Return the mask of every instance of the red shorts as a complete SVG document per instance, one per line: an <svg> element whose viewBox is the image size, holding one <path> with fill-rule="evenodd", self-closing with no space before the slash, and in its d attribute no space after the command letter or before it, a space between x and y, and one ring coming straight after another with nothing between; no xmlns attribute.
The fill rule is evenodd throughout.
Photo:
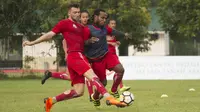
<svg viewBox="0 0 200 112"><path fill-rule="evenodd" d="M119 60L119 59L116 53L112 53L113 56Z"/></svg>
<svg viewBox="0 0 200 112"><path fill-rule="evenodd" d="M114 67L119 64L120 64L120 62L117 55L111 54L113 53L108 52L104 57L99 60L95 61L93 61L91 65L92 65L92 68L96 75L99 77L100 81L102 81L106 80L106 69L110 69Z"/></svg>
<svg viewBox="0 0 200 112"><path fill-rule="evenodd" d="M68 54L67 59L68 70L69 70L72 87L75 84L81 83L85 83L85 77L83 75L84 73L90 69L91 69L91 67L86 57L80 52L72 52Z"/></svg>

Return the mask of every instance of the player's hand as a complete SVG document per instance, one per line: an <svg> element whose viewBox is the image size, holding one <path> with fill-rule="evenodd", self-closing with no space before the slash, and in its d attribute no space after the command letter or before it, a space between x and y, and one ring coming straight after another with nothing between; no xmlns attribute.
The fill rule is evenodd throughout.
<svg viewBox="0 0 200 112"><path fill-rule="evenodd" d="M65 61L67 61L67 58L68 54L65 54Z"/></svg>
<svg viewBox="0 0 200 112"><path fill-rule="evenodd" d="M122 43L120 41L116 41L117 46L118 46Z"/></svg>
<svg viewBox="0 0 200 112"><path fill-rule="evenodd" d="M95 37L91 37L90 39L90 43L94 43L100 40L98 39L100 38Z"/></svg>
<svg viewBox="0 0 200 112"><path fill-rule="evenodd" d="M113 46L119 46L121 43L118 41L114 42L110 42L109 44Z"/></svg>
<svg viewBox="0 0 200 112"><path fill-rule="evenodd" d="M24 46L22 47L28 46L32 46L34 44L32 42L28 41L24 41L22 45Z"/></svg>
<svg viewBox="0 0 200 112"><path fill-rule="evenodd" d="M131 39L130 34L126 33L125 32L125 37L126 41L127 39Z"/></svg>
<svg viewBox="0 0 200 112"><path fill-rule="evenodd" d="M117 46L117 44L118 43L114 42L109 43L113 46Z"/></svg>

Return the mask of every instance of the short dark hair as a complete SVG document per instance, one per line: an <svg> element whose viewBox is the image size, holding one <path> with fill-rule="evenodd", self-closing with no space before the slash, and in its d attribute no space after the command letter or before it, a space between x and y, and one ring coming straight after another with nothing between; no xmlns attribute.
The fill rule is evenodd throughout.
<svg viewBox="0 0 200 112"><path fill-rule="evenodd" d="M116 20L111 18L111 19L108 20L108 25L110 22L111 21L115 21L116 23Z"/></svg>
<svg viewBox="0 0 200 112"><path fill-rule="evenodd" d="M87 13L89 16L89 12L86 10L81 10L80 14L81 13Z"/></svg>
<svg viewBox="0 0 200 112"><path fill-rule="evenodd" d="M79 4L77 3L73 3L68 5L68 10L69 10L74 7L75 8L80 8Z"/></svg>
<svg viewBox="0 0 200 112"><path fill-rule="evenodd" d="M98 9L94 10L93 16L97 15L98 17L100 13L101 12L107 12L105 10L101 9Z"/></svg>
<svg viewBox="0 0 200 112"><path fill-rule="evenodd" d="M91 18L93 21L94 19L95 14L97 16L101 15L100 14L100 12L107 12L105 10L101 9L95 9Z"/></svg>

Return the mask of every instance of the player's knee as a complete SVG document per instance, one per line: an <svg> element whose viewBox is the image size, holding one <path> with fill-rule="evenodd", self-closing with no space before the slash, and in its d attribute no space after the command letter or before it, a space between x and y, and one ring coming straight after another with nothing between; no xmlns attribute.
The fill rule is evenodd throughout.
<svg viewBox="0 0 200 112"><path fill-rule="evenodd" d="M98 76L94 75L96 76L93 76L91 80L95 80L98 81L100 80Z"/></svg>
<svg viewBox="0 0 200 112"><path fill-rule="evenodd" d="M124 66L122 66L118 68L118 72L116 72L120 75L123 75L125 71L126 70L122 67Z"/></svg>
<svg viewBox="0 0 200 112"><path fill-rule="evenodd" d="M122 65L122 67L120 71L122 74L123 75L125 71L124 67Z"/></svg>
<svg viewBox="0 0 200 112"><path fill-rule="evenodd" d="M117 73L119 74L117 75L123 75L125 71L123 66L120 64L119 64L112 69Z"/></svg>
<svg viewBox="0 0 200 112"><path fill-rule="evenodd" d="M107 84L107 80L105 79L106 80L102 81L102 83L104 86L104 88Z"/></svg>
<svg viewBox="0 0 200 112"><path fill-rule="evenodd" d="M77 97L83 96L84 92L84 84L76 84L75 86L74 84L74 89L77 95Z"/></svg>
<svg viewBox="0 0 200 112"><path fill-rule="evenodd" d="M77 95L77 97L80 97L84 95L84 91L76 91Z"/></svg>

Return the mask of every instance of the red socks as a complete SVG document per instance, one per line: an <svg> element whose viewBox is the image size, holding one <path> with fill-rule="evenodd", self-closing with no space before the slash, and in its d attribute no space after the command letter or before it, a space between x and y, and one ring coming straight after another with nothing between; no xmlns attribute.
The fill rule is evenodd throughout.
<svg viewBox="0 0 200 112"><path fill-rule="evenodd" d="M88 89L89 95L90 97L93 93L93 87L91 83L91 82L86 79L86 84Z"/></svg>
<svg viewBox="0 0 200 112"><path fill-rule="evenodd" d="M107 93L107 91L103 85L99 80L97 77L95 77L91 80L93 81L90 81L94 87L95 87L97 91L103 95L106 93Z"/></svg>
<svg viewBox="0 0 200 112"><path fill-rule="evenodd" d="M64 72L53 72L52 75L53 78L57 78L65 80L70 80L69 76Z"/></svg>
<svg viewBox="0 0 200 112"><path fill-rule="evenodd" d="M56 95L56 100L57 102L65 100L74 98L78 97L78 95L75 90L69 90L71 91L67 94L63 93L57 96Z"/></svg>
<svg viewBox="0 0 200 112"><path fill-rule="evenodd" d="M122 80L123 76L121 75L115 74L113 78L113 82L114 80L111 90L112 92L116 92L119 85Z"/></svg>
<svg viewBox="0 0 200 112"><path fill-rule="evenodd" d="M115 73L113 78L113 82L117 76L117 73ZM120 86L121 89L123 86L123 84L121 80L119 87Z"/></svg>

